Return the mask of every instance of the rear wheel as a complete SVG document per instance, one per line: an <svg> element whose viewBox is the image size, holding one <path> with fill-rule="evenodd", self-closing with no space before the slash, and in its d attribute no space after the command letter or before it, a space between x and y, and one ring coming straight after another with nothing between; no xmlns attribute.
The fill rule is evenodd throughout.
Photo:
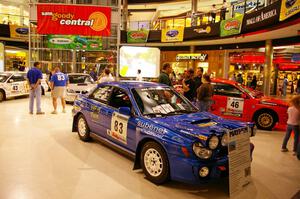
<svg viewBox="0 0 300 199"><path fill-rule="evenodd" d="M167 156L164 150L158 143L151 141L146 143L145 143L142 149L141 155L141 159L140 157L142 167L147 179L156 184L162 184L166 182L169 178L169 165L168 161Z"/></svg>
<svg viewBox="0 0 300 199"><path fill-rule="evenodd" d="M77 120L77 129L78 135L81 140L87 142L85 141L89 141L91 137L90 136L90 131L86 121L83 115L79 115L78 119Z"/></svg>
<svg viewBox="0 0 300 199"><path fill-rule="evenodd" d="M0 102L4 101L5 99L5 92L2 90L0 90Z"/></svg>
<svg viewBox="0 0 300 199"><path fill-rule="evenodd" d="M276 117L274 113L270 111L262 111L258 113L257 113L255 117L255 122L257 126L258 129L267 130L272 130L276 124Z"/></svg>

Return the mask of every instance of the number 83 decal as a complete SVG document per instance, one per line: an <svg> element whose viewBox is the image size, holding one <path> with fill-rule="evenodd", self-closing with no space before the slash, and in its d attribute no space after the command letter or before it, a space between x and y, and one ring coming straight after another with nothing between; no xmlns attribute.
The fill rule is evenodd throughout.
<svg viewBox="0 0 300 199"><path fill-rule="evenodd" d="M129 117L128 117L117 112L114 112L112 117L111 124L111 128L109 132L108 130L108 135L117 140L125 144L127 144L127 126Z"/></svg>

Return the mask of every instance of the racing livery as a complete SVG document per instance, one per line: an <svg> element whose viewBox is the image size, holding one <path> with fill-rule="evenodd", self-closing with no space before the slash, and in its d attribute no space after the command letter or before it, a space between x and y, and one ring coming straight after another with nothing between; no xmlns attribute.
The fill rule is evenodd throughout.
<svg viewBox="0 0 300 199"><path fill-rule="evenodd" d="M0 75L0 102L6 99L19 96L28 95L29 95L29 86L26 79L26 73L24 72L1 72Z"/></svg>
<svg viewBox="0 0 300 199"><path fill-rule="evenodd" d="M96 85L93 80L91 76L89 74L79 73L70 73L68 74L69 80L69 82L66 95L66 102L70 103L73 102L78 94L84 94L90 92L94 87L95 89Z"/></svg>
<svg viewBox="0 0 300 199"><path fill-rule="evenodd" d="M212 84L214 87L214 93L213 100L214 102L211 108L213 114L215 114L227 119L231 119L243 121L247 122L251 121L255 122L257 128L265 130L272 130L274 126L278 123L280 125L286 125L287 119L287 112L288 104L281 100L264 96L261 92L253 90L238 83L234 81L222 79L212 79Z"/></svg>
<svg viewBox="0 0 300 199"><path fill-rule="evenodd" d="M98 85L91 93L78 96L74 103L73 110L73 126L72 131L77 132L80 139L87 142L91 137L100 139L106 143L126 152L134 157L134 169L138 169L142 168L147 178L153 183L160 184L165 182L170 179L195 184L208 181L228 175L228 164L227 133L234 132L242 132L254 134L256 130L253 123L246 123L226 120L207 112L203 113L199 112L187 99L168 86L161 84L146 82L106 82Z"/></svg>

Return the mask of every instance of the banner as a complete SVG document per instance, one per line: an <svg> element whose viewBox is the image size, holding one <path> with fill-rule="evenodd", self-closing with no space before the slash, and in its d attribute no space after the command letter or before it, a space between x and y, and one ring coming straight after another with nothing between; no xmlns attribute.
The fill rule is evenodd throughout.
<svg viewBox="0 0 300 199"><path fill-rule="evenodd" d="M188 40L198 39L210 37L217 36L219 36L220 30L220 24L218 23L211 23L213 24L201 25L203 26L190 27L186 27L184 31L184 39L185 41Z"/></svg>
<svg viewBox="0 0 300 199"><path fill-rule="evenodd" d="M48 35L47 38L48 44L47 42L47 47L50 48L70 49L74 49L91 50L102 50L102 38L98 37L94 38L90 38L81 36L69 35Z"/></svg>
<svg viewBox="0 0 300 199"><path fill-rule="evenodd" d="M243 14L251 11L252 10L256 9L257 7L259 8L264 7L265 3L265 0L247 0L246 3L246 11L245 8L245 1L232 1L231 4L233 7L233 11L232 11L234 15L232 16L236 16L236 13L241 14Z"/></svg>
<svg viewBox="0 0 300 199"><path fill-rule="evenodd" d="M13 25L10 24L9 26L10 30L10 37L13 38L25 39L29 39L29 28L27 26L23 26Z"/></svg>
<svg viewBox="0 0 300 199"><path fill-rule="evenodd" d="M300 12L300 0L282 0L281 3L280 22Z"/></svg>
<svg viewBox="0 0 300 199"><path fill-rule="evenodd" d="M280 1L278 1L258 11L247 14L244 15L243 23L242 32L248 32L257 30L266 26L269 26L275 24L279 22L280 8Z"/></svg>
<svg viewBox="0 0 300 199"><path fill-rule="evenodd" d="M184 31L184 27L174 27L172 28L162 29L161 38L161 42L178 42L183 41Z"/></svg>
<svg viewBox="0 0 300 199"><path fill-rule="evenodd" d="M149 32L149 30L142 30L138 31L128 31L127 34L127 43L146 43L148 38Z"/></svg>
<svg viewBox="0 0 300 199"><path fill-rule="evenodd" d="M37 30L38 34L50 34L73 35L100 36L110 36L111 32L110 28L111 24L111 8L106 7L88 6L75 6L71 5L51 4L37 4L37 17L38 15Z"/></svg>
<svg viewBox="0 0 300 199"><path fill-rule="evenodd" d="M220 24L220 36L222 37L229 36L233 35L240 34L243 20L243 15L237 17L225 20L222 20Z"/></svg>

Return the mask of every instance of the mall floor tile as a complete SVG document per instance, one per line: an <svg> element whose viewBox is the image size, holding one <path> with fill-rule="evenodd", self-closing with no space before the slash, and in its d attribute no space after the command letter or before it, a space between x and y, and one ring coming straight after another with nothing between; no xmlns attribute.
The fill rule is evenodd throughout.
<svg viewBox="0 0 300 199"><path fill-rule="evenodd" d="M142 171L133 171L133 161L125 156L96 141L85 143L79 140L77 134L71 132L72 119L71 106L67 106L67 113L51 114L52 108L49 96L44 96L42 105L45 115L28 115L28 98L22 98L5 101L0 104L0 199L85 199L102 198L106 199L125 198L135 199L148 198L168 199L173 198L205 199L210 198L228 198L228 180L225 179L207 184L195 186L176 182L170 182L164 185L157 186L145 179ZM285 132L275 131L271 132L259 131L252 141L255 145L254 158L252 165L252 183L236 198L279 199L291 199L300 189L300 161L290 152L284 153L280 152L280 146ZM291 140L289 146L291 150Z"/></svg>

